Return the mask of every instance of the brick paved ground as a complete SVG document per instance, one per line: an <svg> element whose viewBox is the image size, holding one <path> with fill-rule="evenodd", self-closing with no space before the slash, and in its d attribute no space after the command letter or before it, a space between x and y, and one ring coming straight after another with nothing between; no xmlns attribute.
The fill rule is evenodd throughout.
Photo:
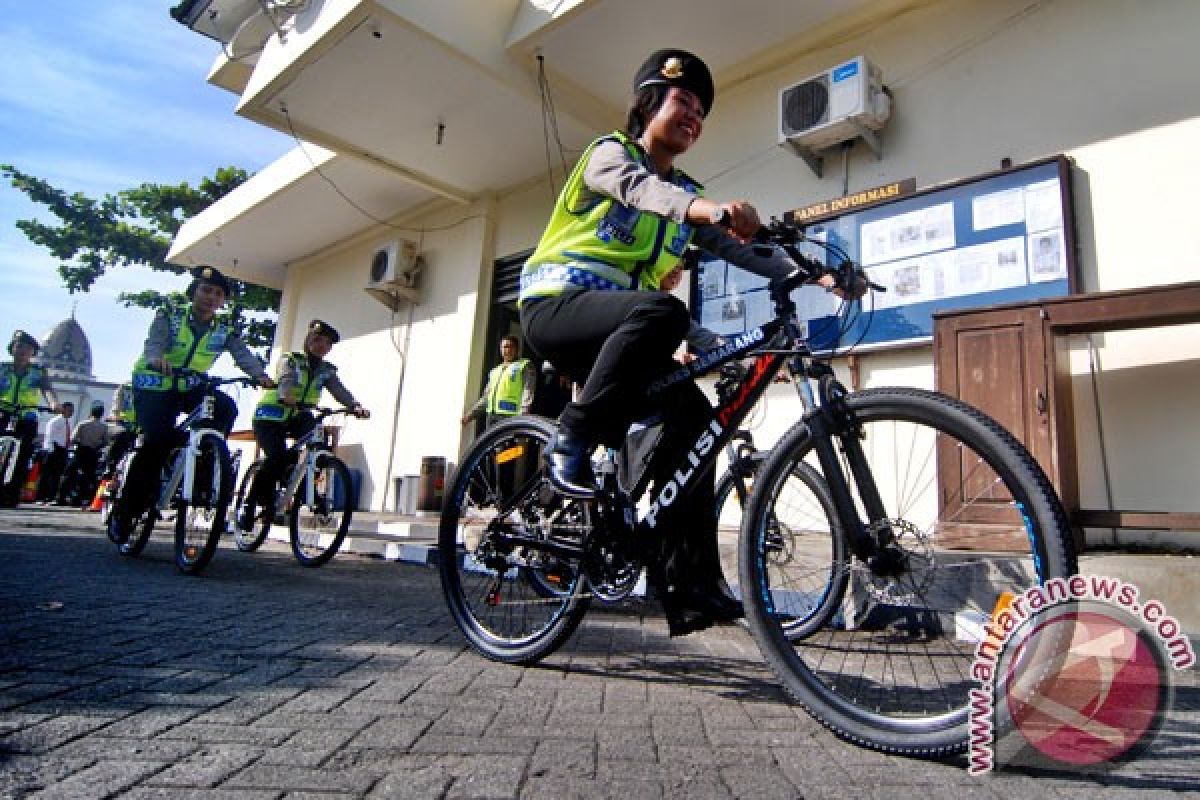
<svg viewBox="0 0 1200 800"><path fill-rule="evenodd" d="M431 568L343 555L322 570L304 570L277 544L251 556L225 545L202 578L179 576L171 563L168 534L162 529L139 560L120 557L103 536L94 515L34 509L0 514L0 797L257 798L766 798L1153 797L1200 792L1200 698L1196 671L1180 676L1174 713L1149 755L1105 778L1003 774L980 779L967 776L962 764L938 764L881 756L840 742L784 698L745 631L734 626L672 641L656 612L643 617L636 607L593 612L564 650L537 668L494 665L466 650L444 610L436 573Z"/></svg>

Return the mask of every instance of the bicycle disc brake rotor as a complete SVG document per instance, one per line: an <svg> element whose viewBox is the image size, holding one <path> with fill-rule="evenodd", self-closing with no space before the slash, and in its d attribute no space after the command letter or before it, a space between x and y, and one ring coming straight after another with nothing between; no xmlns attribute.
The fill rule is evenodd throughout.
<svg viewBox="0 0 1200 800"><path fill-rule="evenodd" d="M865 565L856 560L853 569L859 574L868 593L878 602L890 605L905 605L921 601L935 578L937 565L931 541L927 535L910 522L899 519L879 521L869 526L868 531L874 537L884 528L890 529L892 540L883 550L879 557L883 563L874 567Z"/></svg>

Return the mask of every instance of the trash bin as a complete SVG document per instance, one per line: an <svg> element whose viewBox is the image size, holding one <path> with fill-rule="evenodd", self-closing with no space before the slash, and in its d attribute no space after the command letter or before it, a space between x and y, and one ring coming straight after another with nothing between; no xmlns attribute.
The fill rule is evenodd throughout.
<svg viewBox="0 0 1200 800"><path fill-rule="evenodd" d="M428 456L422 458L420 472L418 490L417 511L423 511L436 512L441 510L443 497L446 467L446 458L438 456Z"/></svg>

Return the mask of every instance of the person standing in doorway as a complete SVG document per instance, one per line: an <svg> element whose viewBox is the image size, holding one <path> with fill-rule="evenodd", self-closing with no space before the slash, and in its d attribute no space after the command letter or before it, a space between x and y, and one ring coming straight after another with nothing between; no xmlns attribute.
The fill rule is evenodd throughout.
<svg viewBox="0 0 1200 800"><path fill-rule="evenodd" d="M478 400L461 418L461 425L466 425L484 414L488 427L501 420L520 414L530 414L537 385L537 370L529 359L519 358L520 350L519 339L513 335L505 335L500 341L500 351L502 362L491 370L484 392Z"/></svg>

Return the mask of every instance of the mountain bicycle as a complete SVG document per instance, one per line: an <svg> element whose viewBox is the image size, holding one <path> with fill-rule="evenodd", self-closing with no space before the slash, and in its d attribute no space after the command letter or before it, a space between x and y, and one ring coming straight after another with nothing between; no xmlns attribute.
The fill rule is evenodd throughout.
<svg viewBox="0 0 1200 800"><path fill-rule="evenodd" d="M147 509L142 509L128 530L119 525L121 502L126 501L127 475L133 452L122 459L105 524L108 535L123 555L136 556L143 550L151 535L155 524L169 509L173 509L175 527L174 560L178 569L185 574L198 575L212 559L226 526L227 513L233 494L233 466L223 433L214 426L215 392L221 385L255 385L255 380L247 377L222 378L179 368L172 377L187 389L203 387L204 399L176 427L176 432L185 441L171 453L164 468L156 501Z"/></svg>
<svg viewBox="0 0 1200 800"><path fill-rule="evenodd" d="M838 381L830 365L808 349L790 292L820 274L832 274L840 287L854 286L865 274L833 244L822 243L831 267L800 254L801 229L775 220L761 233L762 247L780 247L808 272L768 286L775 317L659 380L650 391L658 391L749 356L754 364L714 413L679 467L679 474L704 475L778 372L784 371L798 391L805 411L759 465L739 533L739 583L749 626L765 658L788 692L815 718L844 739L887 752L934 758L966 750L970 672L980 628L1007 599L1038 583L1075 573L1076 561L1066 515L1047 477L1026 449L1004 428L974 407L937 392L913 388L876 388L850 393ZM655 514L679 496L678 480L647 493L644 477L626 491L616 479L613 458L605 453L595 467L602 487L593 500L572 499L553 490L542 467L509 492L491 480L496 466L520 457L541 459L556 429L552 421L523 416L491 427L465 454L450 486L439 529L439 569L449 611L471 647L492 660L522 664L537 662L561 646L582 620L593 596L610 592L623 572L643 564L656 539ZM544 598L519 579L520 571L549 557L569 580L559 596Z"/></svg>
<svg viewBox="0 0 1200 800"><path fill-rule="evenodd" d="M289 466L281 485L276 487L275 509L287 517L293 554L302 566L321 567L336 555L348 533L355 501L350 470L334 453L324 434L323 420L334 415L355 413L351 408L315 408L316 423L308 433L300 437L288 448L287 455ZM240 551L253 552L265 542L276 514L264 515L256 527L248 531L234 525L235 540ZM249 497L251 486L264 461L261 457L250 465L238 488L236 506L239 512Z"/></svg>

